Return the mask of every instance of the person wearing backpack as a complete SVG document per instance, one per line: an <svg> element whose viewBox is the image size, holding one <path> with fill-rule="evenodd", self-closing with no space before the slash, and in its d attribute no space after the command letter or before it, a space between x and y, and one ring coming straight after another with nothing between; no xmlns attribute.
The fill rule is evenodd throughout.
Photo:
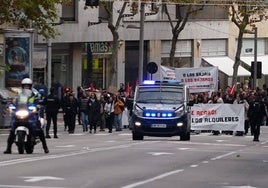
<svg viewBox="0 0 268 188"><path fill-rule="evenodd" d="M250 122L254 137L253 141L259 142L260 128L263 122L263 118L266 116L267 116L266 108L264 103L260 95L255 94L253 101L250 103L247 115Z"/></svg>

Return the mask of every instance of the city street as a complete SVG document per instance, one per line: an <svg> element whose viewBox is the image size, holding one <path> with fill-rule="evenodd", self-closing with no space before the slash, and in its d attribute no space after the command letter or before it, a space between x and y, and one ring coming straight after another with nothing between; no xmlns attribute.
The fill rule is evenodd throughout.
<svg viewBox="0 0 268 188"><path fill-rule="evenodd" d="M143 141L132 141L131 131L127 129L109 134L107 131L94 134L82 133L81 125L77 125L75 134L70 135L64 131L63 125L59 124L59 139L47 139L50 153L45 155L40 144L37 145L33 154L18 154L16 146L13 145L12 154L2 154L6 146L6 142L8 134L7 130L0 130L0 187L7 188L135 188L191 188L195 187L202 188L267 188L268 161L268 127L261 127L261 131L260 142L252 142L253 137L248 135L243 137L226 135L222 135L214 136L210 133L192 134L190 141L180 141L178 137L170 137L166 138L156 137L145 137Z"/></svg>

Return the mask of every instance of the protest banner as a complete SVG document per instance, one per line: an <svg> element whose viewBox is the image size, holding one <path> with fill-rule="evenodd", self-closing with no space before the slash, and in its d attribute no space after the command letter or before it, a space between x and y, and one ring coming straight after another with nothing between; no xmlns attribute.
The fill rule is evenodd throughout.
<svg viewBox="0 0 268 188"><path fill-rule="evenodd" d="M240 131L244 131L244 112L245 114L244 105L242 104L228 104L218 103L216 104L196 104L192 107L190 111L191 115L191 129L194 130L213 130Z"/></svg>
<svg viewBox="0 0 268 188"><path fill-rule="evenodd" d="M189 68L175 68L176 79L182 83L183 83L189 86L189 89L190 93L206 92L210 92L217 91L218 89L218 68L216 67L193 67Z"/></svg>

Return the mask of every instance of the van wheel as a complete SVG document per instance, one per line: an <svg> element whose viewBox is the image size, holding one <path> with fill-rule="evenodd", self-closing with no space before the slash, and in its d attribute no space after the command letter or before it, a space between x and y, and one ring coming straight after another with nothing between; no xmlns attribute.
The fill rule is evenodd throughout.
<svg viewBox="0 0 268 188"><path fill-rule="evenodd" d="M181 134L180 139L182 141L189 141L190 139L190 132L185 132Z"/></svg>
<svg viewBox="0 0 268 188"><path fill-rule="evenodd" d="M141 134L133 132L132 135L132 139L135 140L143 140L144 136Z"/></svg>

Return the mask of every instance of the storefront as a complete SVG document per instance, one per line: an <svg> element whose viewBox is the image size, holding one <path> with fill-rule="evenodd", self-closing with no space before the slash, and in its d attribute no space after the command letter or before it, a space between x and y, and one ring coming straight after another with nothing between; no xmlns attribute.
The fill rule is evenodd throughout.
<svg viewBox="0 0 268 188"><path fill-rule="evenodd" d="M82 85L85 89L93 85L95 89L107 88L107 81L109 78L109 74L110 62L112 51L112 46L111 42L88 42L90 43L85 43L83 44L82 65Z"/></svg>

